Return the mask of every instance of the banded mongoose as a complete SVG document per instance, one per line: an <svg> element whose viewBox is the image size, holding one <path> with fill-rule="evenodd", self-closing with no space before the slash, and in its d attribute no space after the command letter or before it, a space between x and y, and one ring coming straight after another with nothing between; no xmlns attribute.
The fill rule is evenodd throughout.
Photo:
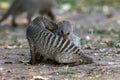
<svg viewBox="0 0 120 80"><path fill-rule="evenodd" d="M12 4L11 6L6 13L2 18L0 21L0 23L5 20L8 16L12 15L13 19L12 17L12 23L13 27L17 26L16 22L15 21L16 16L24 12L27 12L27 18L28 22L30 22L33 15L38 12L38 13L42 15L46 14L47 15L53 20L55 20L55 17L52 11L52 8L56 5L56 1L54 0L15 0Z"/></svg>
<svg viewBox="0 0 120 80"><path fill-rule="evenodd" d="M58 31L60 36L63 36L63 38L71 40L77 47L80 47L80 38L76 35L73 33L73 27L70 21L64 20L58 23Z"/></svg>
<svg viewBox="0 0 120 80"><path fill-rule="evenodd" d="M35 64L37 60L42 59L42 57L48 59L50 59L57 62L58 63L63 63L70 64L70 63L74 64L91 63L93 62L93 59L85 54L69 40L67 39L65 39L57 35L56 35L45 28L44 21L43 23L43 19L40 15L39 17L35 18L28 26L26 33L26 35L30 48L31 58L30 62L31 64Z"/></svg>

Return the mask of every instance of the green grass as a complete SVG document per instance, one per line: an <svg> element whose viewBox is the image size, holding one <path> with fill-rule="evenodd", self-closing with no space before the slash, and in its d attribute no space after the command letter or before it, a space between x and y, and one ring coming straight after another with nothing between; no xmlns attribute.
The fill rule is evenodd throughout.
<svg viewBox="0 0 120 80"><path fill-rule="evenodd" d="M15 0L13 0L0 0L0 2L11 2Z"/></svg>
<svg viewBox="0 0 120 80"><path fill-rule="evenodd" d="M82 5L82 7L85 7L90 9L91 10L95 8L95 6L99 6L108 5L119 7L120 7L120 0L55 0L61 5L62 4L66 4L66 3L71 5L72 10L73 9L77 8L77 7ZM0 4L2 2L7 2L7 3L15 1L13 0L0 0Z"/></svg>
<svg viewBox="0 0 120 80"><path fill-rule="evenodd" d="M102 35L106 34L109 35L113 34L118 36L116 40L112 41L114 40L110 40L105 42L107 45L108 46L112 47L116 45L116 44L120 42L120 30L116 30L112 28L108 29L99 29L95 27L91 30L91 33L98 35Z"/></svg>
<svg viewBox="0 0 120 80"><path fill-rule="evenodd" d="M12 35L11 40L17 42L18 40L18 36L13 36Z"/></svg>
<svg viewBox="0 0 120 80"><path fill-rule="evenodd" d="M66 70L64 71L56 72L57 75L72 75L76 73L70 70Z"/></svg>
<svg viewBox="0 0 120 80"><path fill-rule="evenodd" d="M65 69L63 71L55 72L56 75L72 75L76 74L76 72L69 69L68 65L66 68L65 66Z"/></svg>
<svg viewBox="0 0 120 80"><path fill-rule="evenodd" d="M101 7L105 5L113 6L116 7L120 7L120 0L57 0L58 3L63 4L67 3L71 5L71 8L75 9L78 8L84 7L90 10L95 10L97 6L98 8L98 6Z"/></svg>
<svg viewBox="0 0 120 80"><path fill-rule="evenodd" d="M120 35L120 30L116 30L112 28L106 29L100 29L95 27L93 28L92 28L91 32L95 34L112 34L113 33L118 35L119 37Z"/></svg>

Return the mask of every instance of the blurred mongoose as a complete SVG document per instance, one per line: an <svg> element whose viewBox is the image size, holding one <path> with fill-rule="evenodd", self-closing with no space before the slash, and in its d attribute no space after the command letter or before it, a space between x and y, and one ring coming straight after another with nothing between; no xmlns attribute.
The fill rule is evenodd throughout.
<svg viewBox="0 0 120 80"><path fill-rule="evenodd" d="M39 13L42 15L46 14L48 16L53 20L55 19L55 17L52 11L52 8L55 7L56 3L56 1L54 0L15 0L12 4L11 6L6 13L2 18L0 21L0 23L5 20L8 16L12 15L13 19L12 17L12 24L13 26L17 26L17 23L16 25L15 20L16 16L24 12L27 12L27 18L28 22L30 22L33 15L38 12Z"/></svg>
<svg viewBox="0 0 120 80"><path fill-rule="evenodd" d="M47 29L46 29L43 21L43 17L39 16L40 17L35 18L28 26L26 33L26 35L30 48L31 58L30 62L31 64L35 64L37 60L39 60L43 59L43 58L52 60L58 63L62 63L71 64L69 63L76 64L82 64L93 63L93 59L85 54L69 40L59 36L53 33Z"/></svg>

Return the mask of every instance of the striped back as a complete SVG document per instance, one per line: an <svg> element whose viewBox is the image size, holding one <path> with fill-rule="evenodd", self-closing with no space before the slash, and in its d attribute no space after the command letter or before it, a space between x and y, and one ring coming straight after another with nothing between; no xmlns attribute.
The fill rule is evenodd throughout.
<svg viewBox="0 0 120 80"><path fill-rule="evenodd" d="M83 54L81 50L80 52L80 49L73 44L70 40L63 39L63 38L53 33L46 29L42 20L42 17L38 17L34 20L33 20L28 27L27 31L27 35L31 40L33 44L36 48L37 52L41 54L43 56L47 58L52 59L58 62L62 63L66 63L81 62L79 61L83 62L84 60L84 62L88 61L88 58L91 62L91 59ZM29 40L28 42L30 43Z"/></svg>
<svg viewBox="0 0 120 80"><path fill-rule="evenodd" d="M46 28L47 29L53 33L56 34L60 33L57 31L59 31L58 26L58 25L50 19L45 16L43 16L43 20L42 20L44 24L44 25Z"/></svg>

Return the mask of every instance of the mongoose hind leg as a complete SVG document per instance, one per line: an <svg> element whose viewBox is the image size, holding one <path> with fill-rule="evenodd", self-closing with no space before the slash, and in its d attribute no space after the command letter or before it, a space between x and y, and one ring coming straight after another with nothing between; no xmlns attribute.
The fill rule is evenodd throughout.
<svg viewBox="0 0 120 80"><path fill-rule="evenodd" d="M50 8L47 12L47 15L53 20L55 20L55 17L51 9Z"/></svg>
<svg viewBox="0 0 120 80"><path fill-rule="evenodd" d="M18 25L15 21L15 19L16 15L13 15L12 22L12 27L17 27Z"/></svg>
<svg viewBox="0 0 120 80"><path fill-rule="evenodd" d="M12 27L17 27L19 25L14 22L12 22Z"/></svg>
<svg viewBox="0 0 120 80"><path fill-rule="evenodd" d="M28 22L29 23L30 23L33 15L32 12L28 12L27 18Z"/></svg>
<svg viewBox="0 0 120 80"><path fill-rule="evenodd" d="M43 15L47 15L50 19L55 20L55 17L51 9L46 9L48 10L41 10L40 9L39 14Z"/></svg>
<svg viewBox="0 0 120 80"><path fill-rule="evenodd" d="M16 16L17 16L21 14L23 11L24 13L24 11L23 7L19 7L13 14L12 17L13 15L12 21L12 25L13 27L17 27L19 25L15 22Z"/></svg>

